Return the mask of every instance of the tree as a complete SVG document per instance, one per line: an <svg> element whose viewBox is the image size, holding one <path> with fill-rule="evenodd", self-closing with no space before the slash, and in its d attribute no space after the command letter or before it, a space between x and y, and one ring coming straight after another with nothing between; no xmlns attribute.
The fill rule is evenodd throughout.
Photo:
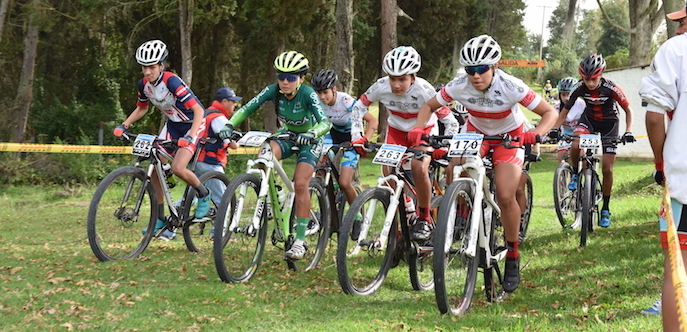
<svg viewBox="0 0 687 332"><path fill-rule="evenodd" d="M38 27L39 17L39 0L32 0L29 5L34 9L28 15L26 23L26 30L24 38L24 54L22 62L22 73L16 97L16 112L11 112L16 114L14 129L11 140L13 142L23 142L25 138L29 112L33 96L33 85L37 54L39 25Z"/></svg>
<svg viewBox="0 0 687 332"><path fill-rule="evenodd" d="M334 70L338 75L338 79L340 90L348 93L352 93L354 77L354 68L353 31L353 0L336 0L336 20L335 37Z"/></svg>
<svg viewBox="0 0 687 332"><path fill-rule="evenodd" d="M191 86L193 73L192 62L192 56L191 37L194 25L193 10L194 4L194 0L178 0L179 33L181 48L181 59L182 67L181 76L187 85Z"/></svg>
<svg viewBox="0 0 687 332"><path fill-rule="evenodd" d="M396 0L382 0L381 5L381 52L383 58L386 54L397 46L397 18L398 12ZM378 115L380 131L379 129L378 141L385 142L386 130L388 124L388 111L380 102Z"/></svg>

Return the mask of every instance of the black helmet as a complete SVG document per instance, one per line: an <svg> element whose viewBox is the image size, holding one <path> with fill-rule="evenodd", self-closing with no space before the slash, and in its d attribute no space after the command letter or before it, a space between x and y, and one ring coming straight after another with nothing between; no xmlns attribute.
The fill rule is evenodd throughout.
<svg viewBox="0 0 687 332"><path fill-rule="evenodd" d="M557 87L559 93L564 92L562 93L567 93L571 92L573 88L578 81L578 80L572 77L567 77L560 80Z"/></svg>
<svg viewBox="0 0 687 332"><path fill-rule="evenodd" d="M584 78L595 78L601 75L605 69L606 63L602 56L602 55L594 53L588 56L580 62L578 69L580 75Z"/></svg>
<svg viewBox="0 0 687 332"><path fill-rule="evenodd" d="M311 80L311 84L312 88L316 91L321 91L335 87L338 78L334 70L330 69L322 69L314 75Z"/></svg>
<svg viewBox="0 0 687 332"><path fill-rule="evenodd" d="M438 92L447 84L439 83L441 84L434 85L434 88L436 92Z"/></svg>

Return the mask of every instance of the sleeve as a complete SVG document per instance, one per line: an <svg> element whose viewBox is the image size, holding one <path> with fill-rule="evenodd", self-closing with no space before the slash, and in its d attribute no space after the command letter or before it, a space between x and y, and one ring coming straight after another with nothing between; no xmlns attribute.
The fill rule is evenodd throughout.
<svg viewBox="0 0 687 332"><path fill-rule="evenodd" d="M142 78L138 83L137 86L137 107L141 107L142 108L146 107L149 105L149 101L148 97L144 94L144 82Z"/></svg>
<svg viewBox="0 0 687 332"><path fill-rule="evenodd" d="M351 116L351 130L352 140L356 140L362 138L363 134L363 117L365 113L367 113L369 105L371 105L373 101L369 99L368 94L369 91L365 92L353 106Z"/></svg>
<svg viewBox="0 0 687 332"><path fill-rule="evenodd" d="M541 96L533 90L532 89L528 87L524 96L524 97L519 100L518 103L530 110L534 110L540 103L543 100Z"/></svg>
<svg viewBox="0 0 687 332"><path fill-rule="evenodd" d="M673 47L673 38L662 45L656 54L652 63L652 73L642 78L639 92L640 98L648 103L647 111L661 113L673 110L677 107L679 96L681 65L684 60L681 52Z"/></svg>
<svg viewBox="0 0 687 332"><path fill-rule="evenodd" d="M314 89L309 95L308 101L310 105L310 108L317 123L309 130L316 134L319 137L323 136L328 133L332 125L326 116L323 108L319 98Z"/></svg>
<svg viewBox="0 0 687 332"><path fill-rule="evenodd" d="M182 103L186 109L190 109L197 104L200 104L199 100L196 97L192 91L185 83L181 78L176 75L171 74L167 82L168 89L176 96L178 102Z"/></svg>
<svg viewBox="0 0 687 332"><path fill-rule="evenodd" d="M617 102L623 109L626 109L630 107L630 104L628 99L626 95L620 86L616 85L615 84L613 91L613 97Z"/></svg>
<svg viewBox="0 0 687 332"><path fill-rule="evenodd" d="M435 111L435 113L439 121L445 126L445 130L444 135L454 135L459 133L459 128L460 126L456 118L453 114L451 110L448 106L443 106Z"/></svg>
<svg viewBox="0 0 687 332"><path fill-rule="evenodd" d="M570 110L573 106L578 98L582 95L582 91L581 87L584 85L578 83L571 92L568 100L566 104L565 102L564 108Z"/></svg>
<svg viewBox="0 0 687 332"><path fill-rule="evenodd" d="M256 111L265 103L270 100L274 100L275 90L275 85L271 85L266 87L257 95L248 102L232 115L228 122L231 126L236 127L242 123L245 119Z"/></svg>

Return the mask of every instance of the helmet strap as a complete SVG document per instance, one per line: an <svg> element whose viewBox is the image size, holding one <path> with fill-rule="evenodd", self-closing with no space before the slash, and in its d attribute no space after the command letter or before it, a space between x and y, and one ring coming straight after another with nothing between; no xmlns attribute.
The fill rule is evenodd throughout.
<svg viewBox="0 0 687 332"><path fill-rule="evenodd" d="M296 88L293 92L287 94L281 90L279 90L280 93L287 97L291 97L295 95L299 90L301 86L301 83L299 82Z"/></svg>

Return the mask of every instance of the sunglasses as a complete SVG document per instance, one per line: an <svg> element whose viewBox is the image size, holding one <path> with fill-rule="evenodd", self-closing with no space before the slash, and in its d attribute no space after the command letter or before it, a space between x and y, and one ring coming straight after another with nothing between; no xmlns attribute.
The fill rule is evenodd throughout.
<svg viewBox="0 0 687 332"><path fill-rule="evenodd" d="M476 74L476 73L481 75L488 71L494 65L479 65L475 66L466 66L465 69L467 74L472 75Z"/></svg>
<svg viewBox="0 0 687 332"><path fill-rule="evenodd" d="M298 80L300 78L299 75L283 73L279 73L277 76L279 81L287 80L289 82L294 82Z"/></svg>

